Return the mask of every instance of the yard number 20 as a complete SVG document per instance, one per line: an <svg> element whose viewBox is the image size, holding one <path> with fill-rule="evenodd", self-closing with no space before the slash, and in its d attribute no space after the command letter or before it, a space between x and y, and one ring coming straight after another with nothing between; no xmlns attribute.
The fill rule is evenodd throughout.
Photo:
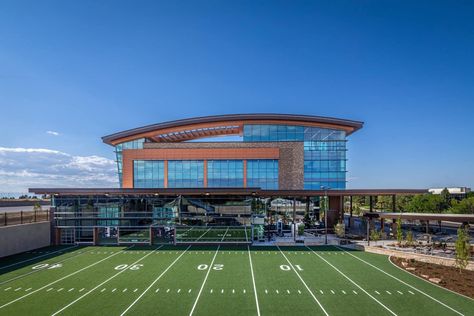
<svg viewBox="0 0 474 316"><path fill-rule="evenodd" d="M223 270L224 265L222 264L214 264L212 268L214 270ZM208 269L208 265L206 264L201 264L196 268L199 270L206 270Z"/></svg>

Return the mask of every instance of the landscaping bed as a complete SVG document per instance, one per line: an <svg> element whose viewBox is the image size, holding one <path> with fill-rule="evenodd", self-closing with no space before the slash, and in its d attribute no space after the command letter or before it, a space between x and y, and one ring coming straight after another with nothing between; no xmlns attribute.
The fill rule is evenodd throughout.
<svg viewBox="0 0 474 316"><path fill-rule="evenodd" d="M469 297L474 298L474 271L464 270L460 273L459 269L454 267L448 267L441 265L434 264L417 261L413 259L406 259L395 257L390 257L390 260L395 264L401 268L426 280L443 287Z"/></svg>

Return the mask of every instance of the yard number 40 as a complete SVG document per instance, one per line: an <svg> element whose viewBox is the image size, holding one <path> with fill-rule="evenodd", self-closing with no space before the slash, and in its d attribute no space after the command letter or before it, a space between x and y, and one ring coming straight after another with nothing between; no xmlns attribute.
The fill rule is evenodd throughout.
<svg viewBox="0 0 474 316"><path fill-rule="evenodd" d="M134 271L139 270L142 266L143 268L143 264L134 264L129 267L129 265L125 264L121 264L117 266L116 265L115 270L123 270L129 268L129 270L133 270Z"/></svg>

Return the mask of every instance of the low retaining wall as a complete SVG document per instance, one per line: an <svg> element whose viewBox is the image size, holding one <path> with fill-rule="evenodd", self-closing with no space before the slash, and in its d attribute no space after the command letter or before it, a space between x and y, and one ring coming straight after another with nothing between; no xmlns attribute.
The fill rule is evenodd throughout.
<svg viewBox="0 0 474 316"><path fill-rule="evenodd" d="M455 266L455 259L436 256L427 255L414 253L410 253L377 247L360 245L354 245L354 249L362 250L367 252L386 255L397 257L405 259L413 259L418 261L446 266L452 267ZM466 269L469 270L474 271L474 262L470 261Z"/></svg>
<svg viewBox="0 0 474 316"><path fill-rule="evenodd" d="M0 227L0 258L11 255L51 245L50 222L40 222L38 223L33 223Z"/></svg>

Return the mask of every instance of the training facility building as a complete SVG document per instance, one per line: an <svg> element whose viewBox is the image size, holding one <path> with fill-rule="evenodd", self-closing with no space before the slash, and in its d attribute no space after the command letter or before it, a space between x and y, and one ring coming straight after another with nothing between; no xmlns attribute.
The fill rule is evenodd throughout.
<svg viewBox="0 0 474 316"><path fill-rule="evenodd" d="M264 240L267 232L296 235L296 223L301 222L306 213L315 218L319 218L320 209L327 210L328 227L332 227L342 217L345 199L352 205L352 197L359 195L369 196L392 195L394 204L397 194L418 194L428 192L424 190L346 190L347 156L346 138L364 126L362 122L342 119L303 115L273 114L239 114L192 118L156 124L119 132L102 138L104 142L115 149L120 188L32 188L29 192L52 195L52 239L58 244L82 243L105 244L150 243L250 243Z"/></svg>

